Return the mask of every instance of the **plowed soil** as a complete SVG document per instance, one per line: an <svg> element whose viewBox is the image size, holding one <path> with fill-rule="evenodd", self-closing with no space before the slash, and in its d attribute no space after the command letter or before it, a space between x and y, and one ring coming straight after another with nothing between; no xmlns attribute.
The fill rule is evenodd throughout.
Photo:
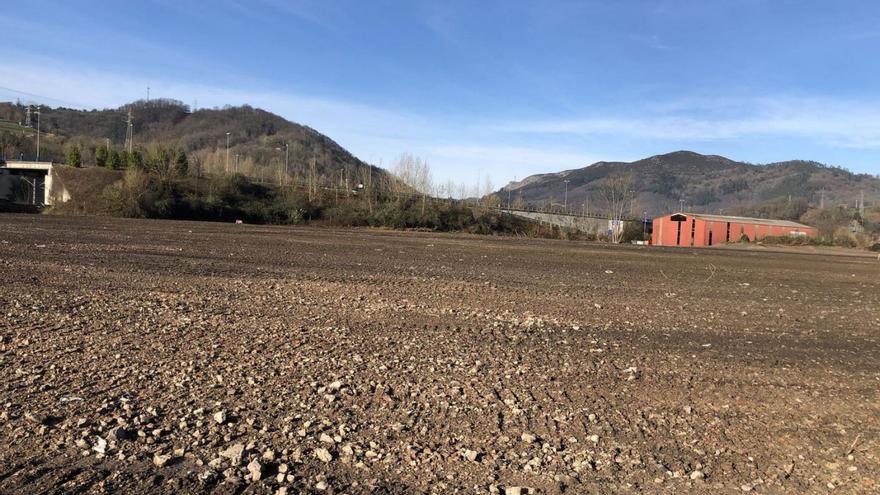
<svg viewBox="0 0 880 495"><path fill-rule="evenodd" d="M880 484L880 262L868 257L703 249L674 249L455 235L2 214L0 234L0 493L683 493L878 492Z"/></svg>

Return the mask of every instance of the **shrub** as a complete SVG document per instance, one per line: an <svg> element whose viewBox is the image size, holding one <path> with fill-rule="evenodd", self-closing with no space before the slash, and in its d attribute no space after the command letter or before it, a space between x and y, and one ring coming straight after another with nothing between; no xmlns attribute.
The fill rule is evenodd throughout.
<svg viewBox="0 0 880 495"><path fill-rule="evenodd" d="M834 245L829 241L807 236L800 236L784 235L782 236L768 236L761 239L761 243L771 245L809 246L827 246Z"/></svg>
<svg viewBox="0 0 880 495"><path fill-rule="evenodd" d="M847 227L839 227L834 233L833 240L834 244L838 246L847 247L856 247L858 244L856 237L851 233Z"/></svg>
<svg viewBox="0 0 880 495"><path fill-rule="evenodd" d="M624 243L628 243L639 240L646 240L646 236L644 230L644 224L641 222L625 222L620 242Z"/></svg>

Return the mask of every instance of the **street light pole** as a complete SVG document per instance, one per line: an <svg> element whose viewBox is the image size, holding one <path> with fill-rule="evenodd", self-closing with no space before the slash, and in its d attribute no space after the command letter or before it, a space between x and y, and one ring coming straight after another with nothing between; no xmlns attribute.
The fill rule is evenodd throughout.
<svg viewBox="0 0 880 495"><path fill-rule="evenodd" d="M36 161L39 161L40 157L40 120L41 122L40 113L40 105L37 105L37 109L36 109L35 113L37 120L36 148Z"/></svg>
<svg viewBox="0 0 880 495"><path fill-rule="evenodd" d="M227 175L229 172L229 156L230 136L230 132L226 132L226 162L225 167Z"/></svg>

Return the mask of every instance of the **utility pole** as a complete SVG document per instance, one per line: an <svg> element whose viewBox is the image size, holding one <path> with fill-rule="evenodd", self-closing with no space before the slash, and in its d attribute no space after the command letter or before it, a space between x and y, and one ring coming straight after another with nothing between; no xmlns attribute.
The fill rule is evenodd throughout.
<svg viewBox="0 0 880 495"><path fill-rule="evenodd" d="M235 161L234 172L237 173L239 172L239 156L240 156L237 152L235 155Z"/></svg>
<svg viewBox="0 0 880 495"><path fill-rule="evenodd" d="M563 181L565 185L564 202L564 208L567 214L567 194L569 181L570 180L566 179Z"/></svg>
<svg viewBox="0 0 880 495"><path fill-rule="evenodd" d="M36 195L35 197L36 192L37 178L28 179L27 177L21 175L20 179L25 183L31 187L31 194L32 198L31 200L31 204L36 205Z"/></svg>
<svg viewBox="0 0 880 495"><path fill-rule="evenodd" d="M289 143L285 143L285 160L284 175L285 179L286 179L289 173Z"/></svg>
<svg viewBox="0 0 880 495"><path fill-rule="evenodd" d="M824 209L825 207L825 190L824 185L821 191L820 208L820 209Z"/></svg>
<svg viewBox="0 0 880 495"><path fill-rule="evenodd" d="M41 122L40 116L41 114L40 109L40 105L38 105L34 113L37 121L36 146L36 161L40 161L40 120Z"/></svg>
<svg viewBox="0 0 880 495"><path fill-rule="evenodd" d="M861 190L860 192L859 211L860 217L864 222L864 213L865 215L864 208L865 208L864 203L864 190Z"/></svg>
<svg viewBox="0 0 880 495"><path fill-rule="evenodd" d="M478 206L479 204L481 193L481 185L482 169L478 169L475 197L475 205Z"/></svg>
<svg viewBox="0 0 880 495"><path fill-rule="evenodd" d="M226 161L225 165L226 173L227 175L229 172L229 154L230 136L230 132L226 132Z"/></svg>
<svg viewBox="0 0 880 495"><path fill-rule="evenodd" d="M126 145L130 155L133 148L133 119L132 115L131 108L128 109L127 118Z"/></svg>

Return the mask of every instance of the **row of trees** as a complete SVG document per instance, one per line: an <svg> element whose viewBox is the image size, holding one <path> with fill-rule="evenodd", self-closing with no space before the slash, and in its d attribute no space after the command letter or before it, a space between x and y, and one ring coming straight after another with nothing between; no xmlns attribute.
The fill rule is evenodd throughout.
<svg viewBox="0 0 880 495"><path fill-rule="evenodd" d="M448 183L438 188L435 182L428 161L407 153L398 158L391 171L399 181L394 190L394 197L398 201L416 194L419 198L423 214L429 197L439 198L451 191L466 191L467 187L463 184ZM599 181L597 189L600 206L604 215L615 225L611 230L610 241L616 243L621 242L626 234L622 226L632 210L635 200L635 188L634 179L631 174L613 174ZM478 205L499 209L505 202L492 191L491 182L487 181L482 192L479 181L474 191L478 195L474 198ZM518 206L522 207L522 198L517 198ZM505 198L509 203L511 198Z"/></svg>
<svg viewBox="0 0 880 495"><path fill-rule="evenodd" d="M159 145L154 145L144 150L138 148L131 151L110 149L103 145L99 145L94 152L96 166L112 169L123 169L132 168L155 173L165 179L175 176L186 176L189 169L189 159L183 148L172 149ZM81 146L73 145L68 148L66 156L67 165L80 168L83 164L83 155Z"/></svg>

